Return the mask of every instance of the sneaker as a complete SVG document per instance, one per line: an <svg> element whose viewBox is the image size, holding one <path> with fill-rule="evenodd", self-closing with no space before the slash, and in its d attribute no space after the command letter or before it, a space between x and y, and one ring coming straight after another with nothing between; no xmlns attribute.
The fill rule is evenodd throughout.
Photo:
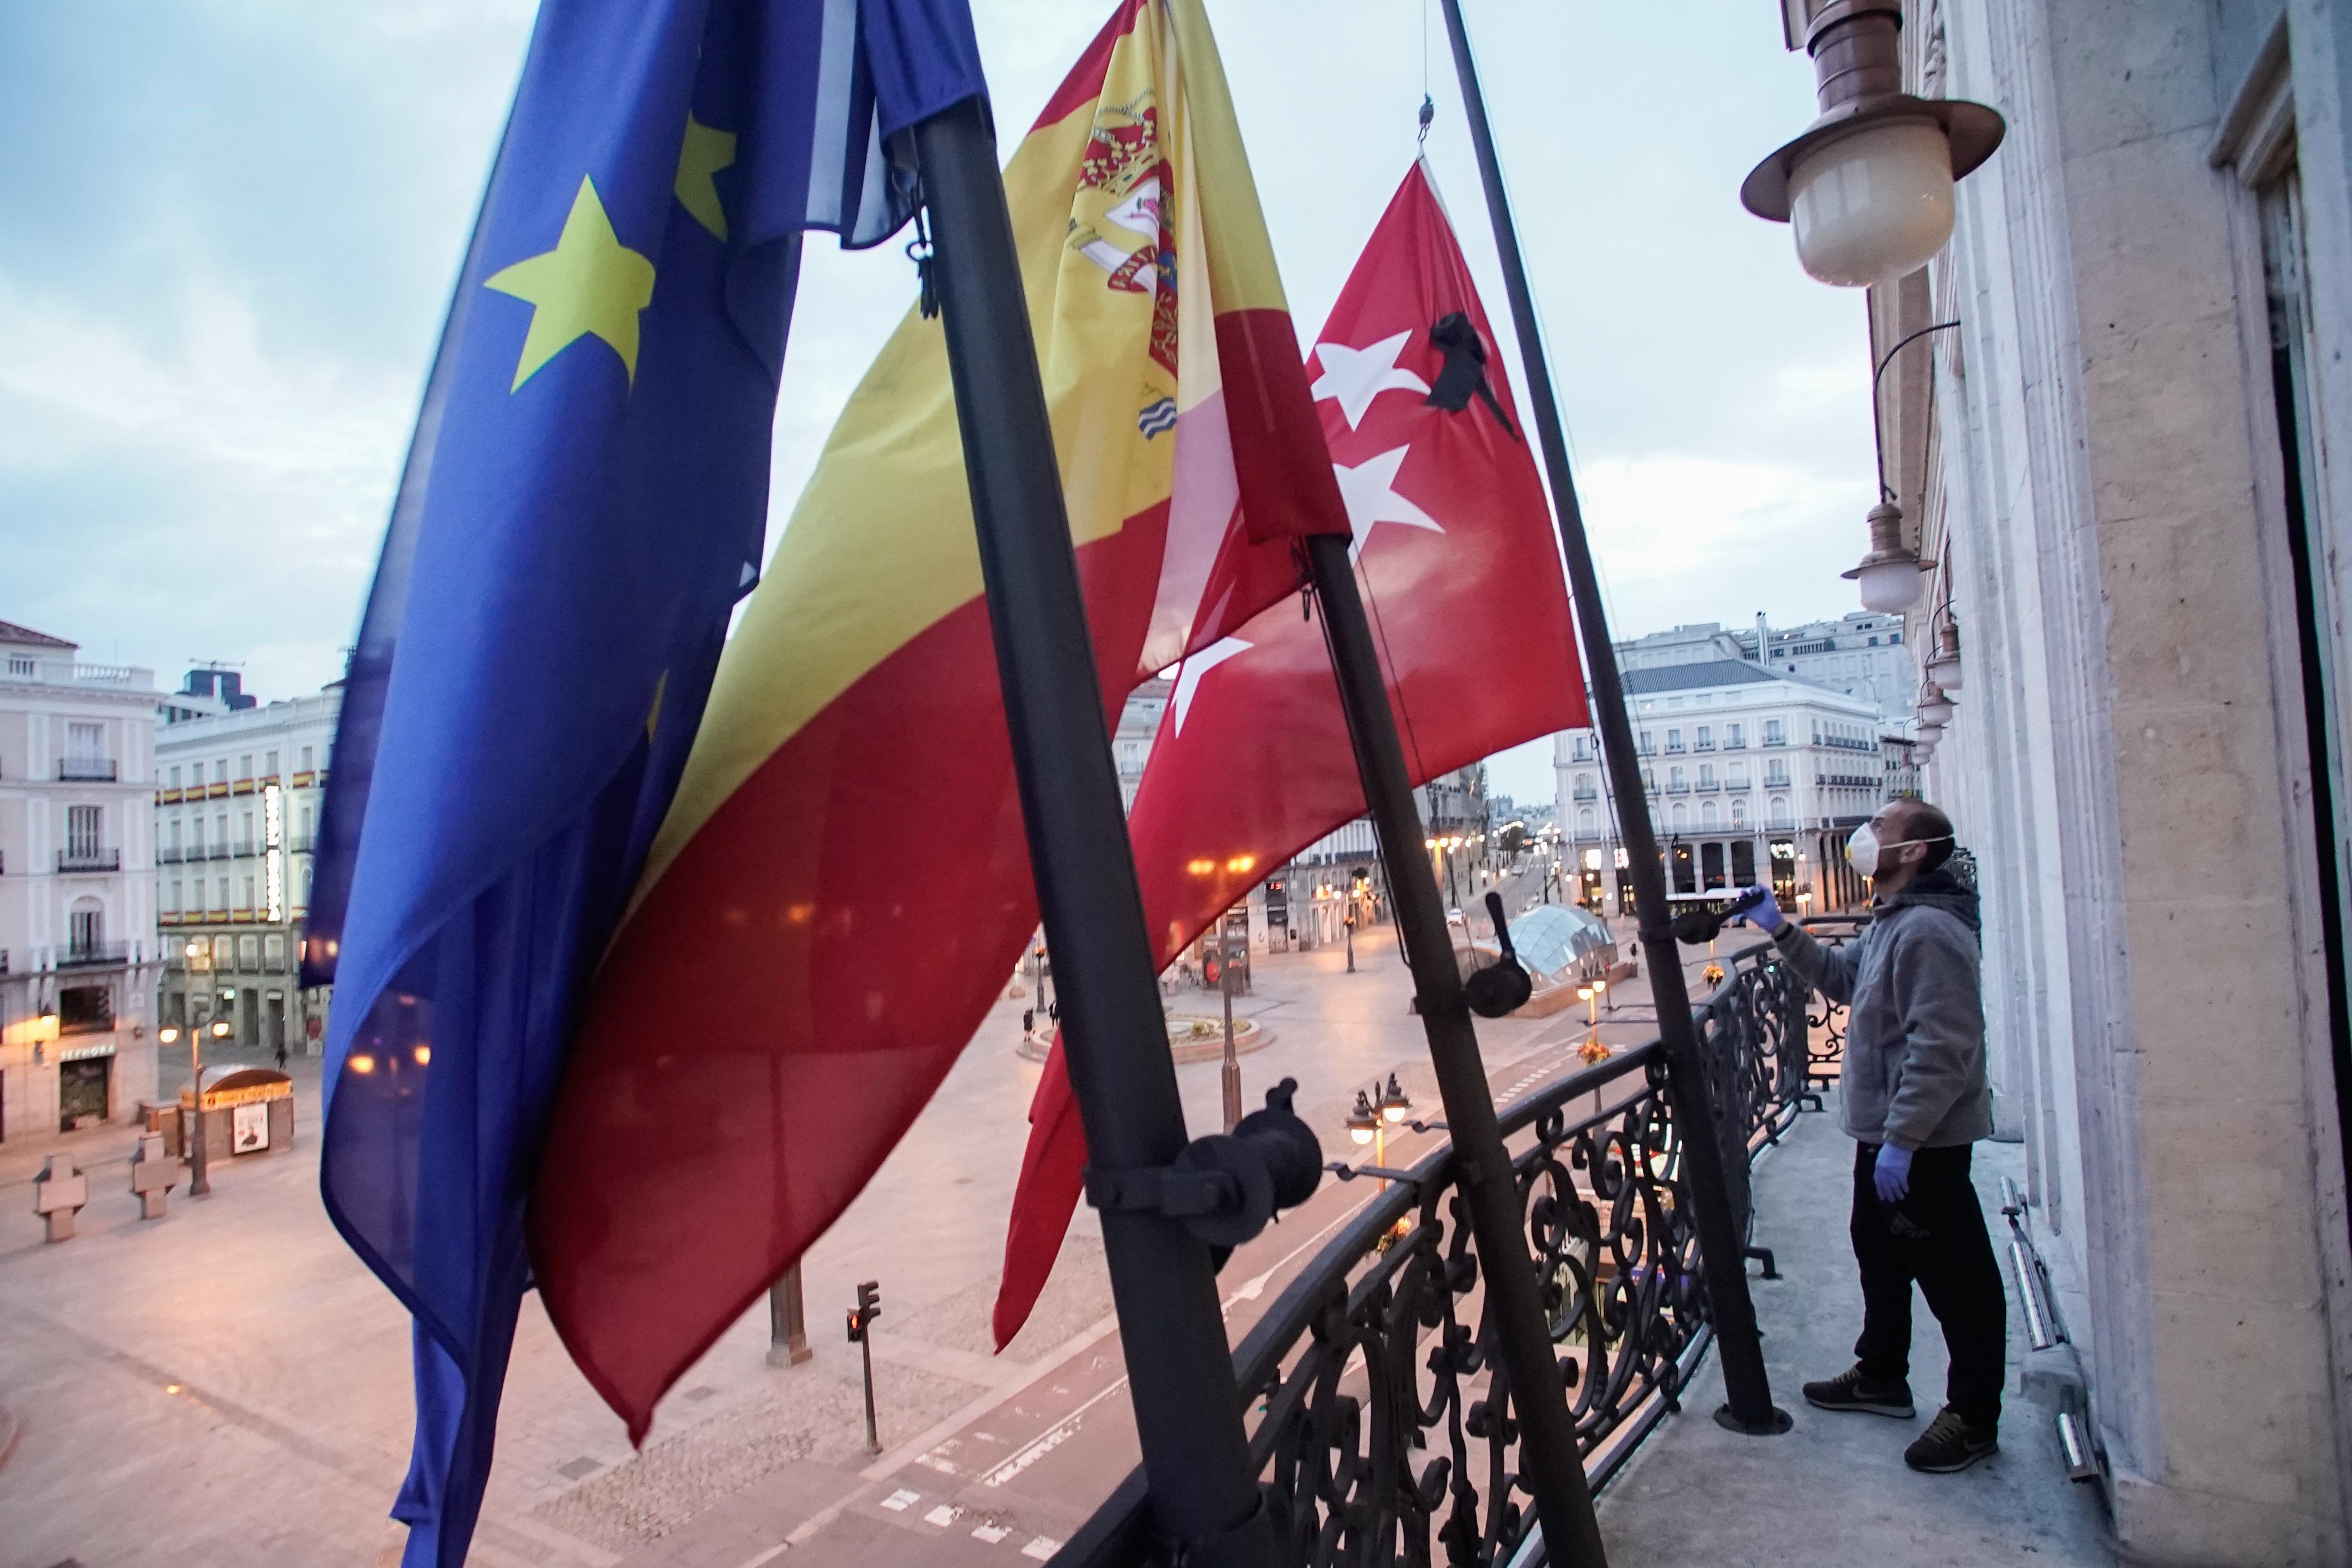
<svg viewBox="0 0 2352 1568"><path fill-rule="evenodd" d="M1912 1395L1906 1382L1876 1386L1869 1383L1858 1363L1832 1379L1803 1384L1802 1395L1811 1405L1827 1410L1867 1413L1909 1419L1916 1414Z"/></svg>
<svg viewBox="0 0 2352 1568"><path fill-rule="evenodd" d="M1933 1473L1948 1473L1963 1470L1998 1451L1996 1430L1973 1427L1948 1405L1939 1412L1923 1434L1905 1450L1906 1463L1915 1469Z"/></svg>

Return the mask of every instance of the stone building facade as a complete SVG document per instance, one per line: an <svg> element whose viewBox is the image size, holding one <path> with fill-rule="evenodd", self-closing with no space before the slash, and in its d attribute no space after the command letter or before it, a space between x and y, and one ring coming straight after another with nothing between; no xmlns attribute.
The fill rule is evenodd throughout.
<svg viewBox="0 0 2352 1568"><path fill-rule="evenodd" d="M1661 662L1624 670L1623 682L1655 834L1665 856L1669 898L1716 900L1740 887L1769 881L1790 909L1820 913L1851 907L1864 891L1843 860L1843 841L1890 793L1887 754L1908 744L1870 701L1743 660L1720 658L1705 662ZM1554 738L1558 825L1570 897L1607 915L1630 912L1633 905L1617 808L1593 730L1565 731Z"/></svg>
<svg viewBox="0 0 2352 1568"><path fill-rule="evenodd" d="M80 661L73 642L0 621L0 1139L129 1119L157 1092L157 1040L149 1005L159 968L147 802L152 794L157 697L151 670Z"/></svg>
<svg viewBox="0 0 2352 1568"><path fill-rule="evenodd" d="M341 696L339 686L308 697L238 708L165 724L156 741L156 786L152 798L157 865L158 916L167 962L160 1004L163 1021L184 1027L225 1020L236 1043L265 1053L318 1054L324 1035L325 987L306 991L297 985L317 830Z"/></svg>
<svg viewBox="0 0 2352 1568"><path fill-rule="evenodd" d="M1878 406L1889 480L1930 574L1905 641L1924 655L1949 626L1959 645L1957 709L1926 770L1925 793L1948 808L1982 870L1985 974L2000 1132L2026 1142L2028 1220L2046 1261L2123 1555L2156 1564L2342 1564L2352 1561L2352 1229L2346 1201L2347 1110L2352 1108L2345 930L2352 858L2344 750L2352 584L2352 5L2294 0L1907 0L1903 37L1912 90L1991 103L2009 124L1999 153L1960 184L1954 239L1923 271L1870 291L1873 363L1929 327L1888 366Z"/></svg>

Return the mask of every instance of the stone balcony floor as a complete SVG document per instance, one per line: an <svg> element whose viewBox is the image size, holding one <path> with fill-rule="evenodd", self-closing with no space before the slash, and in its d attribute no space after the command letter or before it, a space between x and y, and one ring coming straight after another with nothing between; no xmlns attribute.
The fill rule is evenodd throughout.
<svg viewBox="0 0 2352 1568"><path fill-rule="evenodd" d="M1826 1113L1809 1113L1755 1166L1756 1243L1773 1249L1781 1280L1751 1279L1775 1402L1795 1418L1794 1430L1780 1437L1748 1437L1721 1429L1711 1417L1724 1397L1719 1358L1711 1352L1685 1398L1683 1413L1661 1425L1599 1499L1600 1518L1612 1563L1748 1563L1790 1557L1813 1568L1959 1568L2032 1562L2100 1566L2116 1562L2098 1487L2067 1480L2052 1411L2017 1394L2017 1370L2028 1344L2014 1280L2008 1277L2006 1226L1999 1212L2000 1176L2023 1173L2020 1145L1979 1143L1973 1170L2010 1294L2010 1376L1998 1455L1957 1476L1911 1472L1901 1454L1940 1406L1947 1363L1940 1333L1923 1300L1916 1300L1911 1381L1919 1413L1912 1421L1821 1411L1804 1404L1799 1385L1846 1368L1860 1324L1861 1293L1846 1232L1853 1144L1838 1129L1834 1094Z"/></svg>

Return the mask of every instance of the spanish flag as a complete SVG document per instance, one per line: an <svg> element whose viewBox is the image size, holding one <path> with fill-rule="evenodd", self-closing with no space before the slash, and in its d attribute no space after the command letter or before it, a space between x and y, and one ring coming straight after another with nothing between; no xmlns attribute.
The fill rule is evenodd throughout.
<svg viewBox="0 0 2352 1568"><path fill-rule="evenodd" d="M551 1317L585 1374L642 1441L660 1394L841 1214L910 1124L1005 984L1036 918L940 323L909 313L853 395L723 658L679 788L591 994L551 1122L531 1206L531 1257ZM1105 700L1114 709L1138 680L1226 635L1297 586L1297 536L1349 531L1201 0L1123 0L1011 160L1005 181Z"/></svg>

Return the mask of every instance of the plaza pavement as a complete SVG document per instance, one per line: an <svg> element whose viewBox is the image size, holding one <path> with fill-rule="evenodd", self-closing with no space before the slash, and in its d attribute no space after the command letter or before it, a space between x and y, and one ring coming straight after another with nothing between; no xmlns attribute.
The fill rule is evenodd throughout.
<svg viewBox="0 0 2352 1568"><path fill-rule="evenodd" d="M1037 1068L1012 1050L1027 997L1000 1001L907 1140L803 1266L815 1359L795 1369L769 1368L764 1308L739 1321L671 1393L641 1454L572 1367L533 1298L526 1301L502 1410L498 1459L472 1560L478 1563L751 1568L792 1546L797 1562L1005 1563L1049 1552L1133 1465L1136 1450L1095 1216L1083 1207L1037 1316L1002 1357L990 1354L988 1318ZM218 1164L206 1201L174 1191L165 1220L142 1224L126 1182L131 1131L118 1127L0 1145L0 1404L22 1422L23 1436L0 1474L0 1568L139 1568L263 1562L355 1566L396 1561L403 1531L384 1516L406 1467L411 1416L407 1319L333 1233L317 1199L318 1063L298 1058L296 1149ZM1367 931L1349 975L1339 947L1265 957L1236 1012L1266 1025L1274 1042L1242 1060L1247 1103L1286 1075L1333 1158L1350 1153L1342 1125L1356 1089L1392 1071L1431 1112L1436 1101L1406 974L1384 930ZM1235 1335L1368 1188L1328 1181L1314 1204L1237 1254L1223 1275ZM1565 1068L1581 1016L1480 1024L1498 1099ZM72 1242L43 1244L29 1180L53 1150L69 1151L90 1172L92 1197ZM879 1279L885 1307L875 1335L883 1457L865 1454L857 1358L838 1327L857 1280ZM1197 1131L1221 1121L1219 1068L1213 1061L1179 1069L1189 1124ZM1605 1036L1632 1044L1651 1027L1631 1009ZM1213 1012L1213 992L1176 996L1177 1012ZM1424 1142L1406 1137L1389 1154L1409 1162Z"/></svg>

